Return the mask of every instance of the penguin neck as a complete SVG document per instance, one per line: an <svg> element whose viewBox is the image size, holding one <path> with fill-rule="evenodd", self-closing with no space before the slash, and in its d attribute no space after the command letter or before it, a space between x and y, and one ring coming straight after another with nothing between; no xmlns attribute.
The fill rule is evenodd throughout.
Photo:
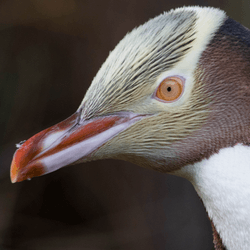
<svg viewBox="0 0 250 250"><path fill-rule="evenodd" d="M194 164L188 165L177 171L174 174L188 179L193 185L198 194L201 198L214 227L214 242L217 233L226 249L230 250L243 249L241 250L250 249L250 146L239 144L235 146L221 149L218 153L213 155L209 158ZM221 246L216 249L225 249Z"/></svg>

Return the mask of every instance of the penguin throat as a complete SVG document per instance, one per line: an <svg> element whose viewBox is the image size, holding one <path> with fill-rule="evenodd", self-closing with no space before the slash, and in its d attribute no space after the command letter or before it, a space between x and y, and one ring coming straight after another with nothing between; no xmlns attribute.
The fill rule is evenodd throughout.
<svg viewBox="0 0 250 250"><path fill-rule="evenodd" d="M224 246L229 250L243 249L245 250L250 249L250 166L250 146L238 144L235 146L222 149L216 154L212 155L209 159L205 159L192 165L188 165L177 171L174 174L188 179L193 185L198 194L202 200L209 216L212 221L214 226L220 237Z"/></svg>

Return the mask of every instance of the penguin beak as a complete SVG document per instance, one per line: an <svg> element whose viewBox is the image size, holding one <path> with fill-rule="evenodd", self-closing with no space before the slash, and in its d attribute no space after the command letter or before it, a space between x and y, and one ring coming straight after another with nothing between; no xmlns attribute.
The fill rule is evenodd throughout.
<svg viewBox="0 0 250 250"><path fill-rule="evenodd" d="M77 112L67 119L35 135L20 145L14 155L11 166L11 179L12 183L21 181L46 174L68 165L72 164L81 159L82 161L91 160L91 154L96 151L105 143L115 136L146 116L144 115L138 115L133 113L123 112L112 115L99 117L89 120L81 121L80 116L81 116L80 112Z"/></svg>

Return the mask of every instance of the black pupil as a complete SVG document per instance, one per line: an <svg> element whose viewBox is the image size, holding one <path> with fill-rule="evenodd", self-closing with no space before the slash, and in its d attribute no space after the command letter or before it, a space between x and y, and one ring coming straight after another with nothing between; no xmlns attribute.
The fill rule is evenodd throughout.
<svg viewBox="0 0 250 250"><path fill-rule="evenodd" d="M168 87L167 90L169 93L171 91L171 87Z"/></svg>

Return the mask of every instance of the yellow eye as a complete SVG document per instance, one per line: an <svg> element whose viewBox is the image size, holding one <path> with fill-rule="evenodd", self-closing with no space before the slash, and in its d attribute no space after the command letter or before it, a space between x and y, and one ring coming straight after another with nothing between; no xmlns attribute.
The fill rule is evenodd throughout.
<svg viewBox="0 0 250 250"><path fill-rule="evenodd" d="M173 77L169 77L163 80L160 84L156 92L156 97L163 101L170 102L174 101L178 99L182 93L184 88L184 81L182 78L175 76Z"/></svg>

